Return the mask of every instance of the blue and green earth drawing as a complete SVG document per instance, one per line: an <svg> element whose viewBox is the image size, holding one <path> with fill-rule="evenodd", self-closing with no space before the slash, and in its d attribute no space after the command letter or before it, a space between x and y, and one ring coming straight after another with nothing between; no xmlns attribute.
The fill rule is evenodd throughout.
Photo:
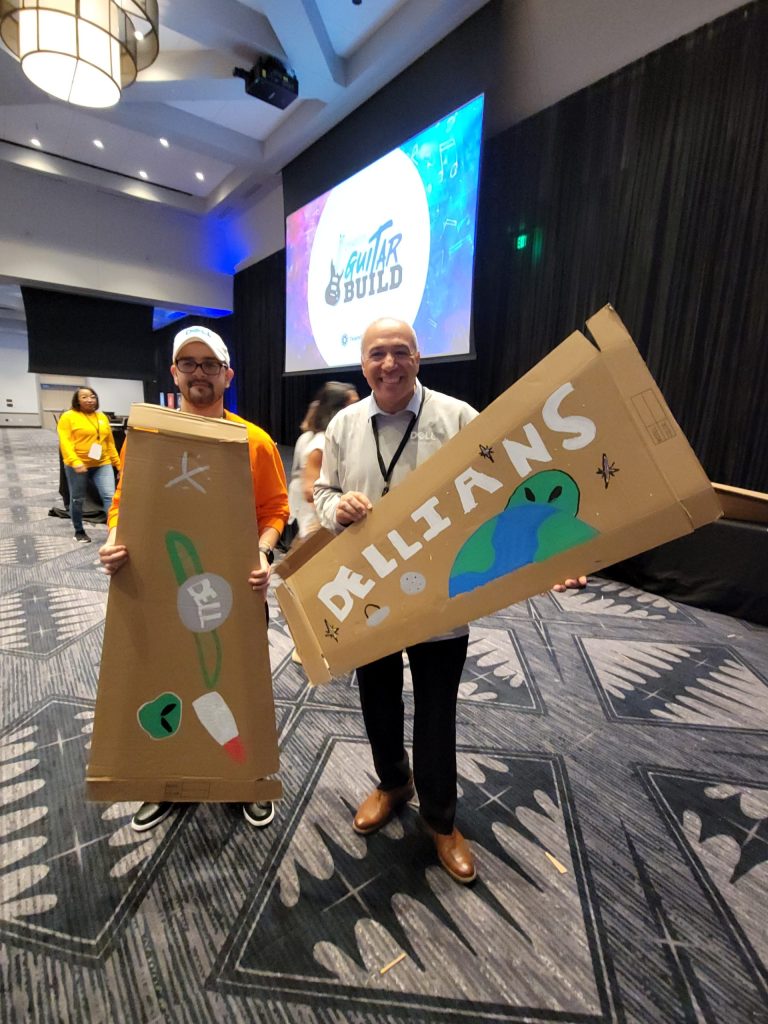
<svg viewBox="0 0 768 1024"><path fill-rule="evenodd" d="M465 594L531 563L541 562L598 536L600 532L577 517L581 493L574 479L561 470L546 470L533 475L516 488L503 511L482 524L464 543L457 554L449 576L449 597Z"/></svg>

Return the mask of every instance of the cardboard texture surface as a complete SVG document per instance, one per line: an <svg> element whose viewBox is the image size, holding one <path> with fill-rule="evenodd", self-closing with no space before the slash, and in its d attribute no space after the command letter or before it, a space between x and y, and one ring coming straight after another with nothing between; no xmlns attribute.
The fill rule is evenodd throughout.
<svg viewBox="0 0 768 1024"><path fill-rule="evenodd" d="M334 537L325 532L280 563L278 597L309 678L315 684L541 592L568 577L591 573L717 519L722 513L714 491L616 312L607 306L587 322L595 344L576 331L399 486L375 504L367 518Z"/></svg>
<svg viewBox="0 0 768 1024"><path fill-rule="evenodd" d="M139 404L131 407L117 541L128 546L129 562L111 579L90 762L87 774L87 795L90 800L193 801L253 801L281 796L280 780L267 778L278 769L279 762L264 607L247 583L249 567L258 564L258 540L246 428L242 424L169 411L160 407Z"/></svg>

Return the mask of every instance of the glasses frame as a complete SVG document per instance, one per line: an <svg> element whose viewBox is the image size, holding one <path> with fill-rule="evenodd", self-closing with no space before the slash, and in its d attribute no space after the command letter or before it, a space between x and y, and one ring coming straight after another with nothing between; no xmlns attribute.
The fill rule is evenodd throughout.
<svg viewBox="0 0 768 1024"><path fill-rule="evenodd" d="M215 377L219 375L223 369L227 368L227 364L215 359L212 357L207 357L201 361L196 360L189 356L183 356L173 362L179 372L188 375L194 374L199 366L205 376L211 377ZM205 369L205 363L214 363L218 366L216 372L210 372ZM186 362L194 363L194 367L185 370L179 363Z"/></svg>

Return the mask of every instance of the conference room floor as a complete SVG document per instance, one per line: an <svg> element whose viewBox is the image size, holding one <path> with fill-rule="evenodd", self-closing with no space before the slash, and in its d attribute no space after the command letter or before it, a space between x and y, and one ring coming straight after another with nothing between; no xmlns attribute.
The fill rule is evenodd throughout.
<svg viewBox="0 0 768 1024"><path fill-rule="evenodd" d="M285 795L269 828L252 829L236 805L186 805L151 832L137 834L128 827L134 804L86 804L83 781L93 717L108 584L98 565L96 545L75 544L70 521L47 516L58 500L56 436L45 430L3 428L0 439L0 1020L15 1022L300 1022L304 1024L396 1024L421 1021L723 1022L768 1022L768 630L595 578L583 593L541 595L473 624L458 710L460 826L475 847L480 879L460 888L438 867L415 801L378 834L361 838L350 829L354 807L373 781L353 677L314 690L291 659L292 641L271 594L270 646ZM94 542L103 540L105 527L93 526Z"/></svg>

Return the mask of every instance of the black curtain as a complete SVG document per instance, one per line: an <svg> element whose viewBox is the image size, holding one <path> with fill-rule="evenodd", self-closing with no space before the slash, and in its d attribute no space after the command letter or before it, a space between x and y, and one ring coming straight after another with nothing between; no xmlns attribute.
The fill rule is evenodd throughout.
<svg viewBox="0 0 768 1024"><path fill-rule="evenodd" d="M152 335L152 307L127 301L99 298L76 293L22 286L21 290L25 309L29 354L29 372L135 379L151 378L154 362L154 343Z"/></svg>
<svg viewBox="0 0 768 1024"><path fill-rule="evenodd" d="M233 301L234 308L231 356L235 374L234 382L240 414L256 423L278 440L281 417L281 382L285 327L285 252L280 251L235 275Z"/></svg>
<svg viewBox="0 0 768 1024"><path fill-rule="evenodd" d="M765 118L768 105L768 4L762 1L739 10L671 44L489 141L485 148L474 297L477 362L477 402L482 408L604 303L611 302L622 316L674 413L712 480L768 491L768 420L765 393L768 377L768 141ZM518 249L521 234L527 234L527 245Z"/></svg>
<svg viewBox="0 0 768 1024"><path fill-rule="evenodd" d="M712 480L768 491L768 417L763 393L768 383L768 141L765 130L768 90L768 0L759 0L673 43L486 142L483 153L474 292L475 363L460 362L423 367L422 381L483 408L607 301L621 314L681 425ZM261 424L282 442L292 443L308 402L323 379L349 380L366 390L358 373L282 378L285 322L285 257L283 251L236 276L234 318L241 413Z"/></svg>

